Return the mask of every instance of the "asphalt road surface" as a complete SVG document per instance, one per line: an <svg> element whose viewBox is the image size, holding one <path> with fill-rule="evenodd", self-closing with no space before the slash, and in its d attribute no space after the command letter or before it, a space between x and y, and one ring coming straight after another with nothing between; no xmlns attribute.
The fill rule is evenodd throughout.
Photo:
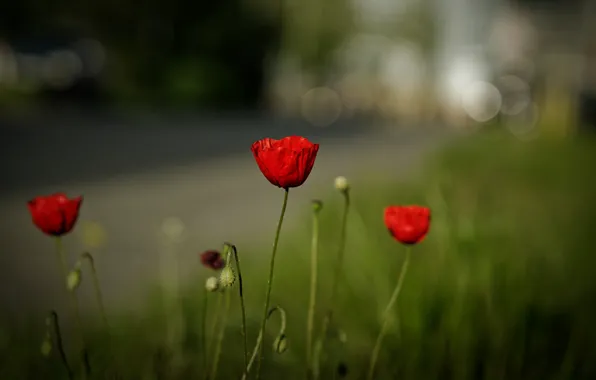
<svg viewBox="0 0 596 380"><path fill-rule="evenodd" d="M107 236L101 247L93 249L108 308L113 311L135 306L147 285L161 278L164 266L160 261L168 246L161 230L165 219L176 216L184 225L184 233L176 248L183 277L197 266L197 252L210 248L219 248L224 241L232 241L240 246L262 240L268 243L274 230L283 192L267 182L257 168L249 149L251 143L260 138L299 134L321 144L315 167L307 183L292 193L284 231L291 229L304 203L331 190L336 175L347 175L354 184L374 176L402 176L427 152L447 140L445 131L435 127L402 129L361 122L341 122L326 128L314 128L301 121L287 121L254 116L199 117L191 115L150 115L130 116L74 113L67 115L32 115L0 121L0 282L0 301L5 313L17 314L44 311L52 307L62 308L67 301L58 278L59 271L52 241L33 227L25 202L36 195L64 191L69 195L85 195L80 220L75 232L65 238L65 246L72 255L86 249L85 234L91 222L99 223ZM93 297L84 297L90 299L82 305L87 310L93 303ZM90 292L88 281L80 291Z"/></svg>

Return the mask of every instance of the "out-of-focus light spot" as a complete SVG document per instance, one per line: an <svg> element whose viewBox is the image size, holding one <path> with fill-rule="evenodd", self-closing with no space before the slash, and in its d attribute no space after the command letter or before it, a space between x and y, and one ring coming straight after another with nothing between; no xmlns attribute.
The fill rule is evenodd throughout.
<svg viewBox="0 0 596 380"><path fill-rule="evenodd" d="M500 111L505 115L516 115L522 112L529 107L532 101L529 84L517 76L511 75L507 75L499 78L498 83L500 90L503 96L503 103Z"/></svg>
<svg viewBox="0 0 596 380"><path fill-rule="evenodd" d="M499 91L493 84L481 81L477 81L466 87L462 94L462 106L465 112L474 120L480 122L485 122L495 117L501 109L502 101L501 93Z"/></svg>
<svg viewBox="0 0 596 380"><path fill-rule="evenodd" d="M165 219L162 223L162 227L161 228L162 232L165 236L173 241L177 241L181 240L185 230L185 226L183 222L179 218L175 217L170 217Z"/></svg>
<svg viewBox="0 0 596 380"><path fill-rule="evenodd" d="M82 72L83 65L79 56L74 52L67 50L58 50L49 54L44 61L43 68L43 77L46 83L57 88L65 88L72 84Z"/></svg>
<svg viewBox="0 0 596 380"><path fill-rule="evenodd" d="M533 103L523 112L517 115L506 117L505 122L506 128L515 136L521 140L531 140L536 138L540 135L540 131L537 127L539 116L539 109L537 103Z"/></svg>
<svg viewBox="0 0 596 380"><path fill-rule="evenodd" d="M304 94L302 98L302 113L304 118L312 124L316 126L328 126L337 120L341 114L342 108L342 103L339 95L333 90L327 87L315 87Z"/></svg>
<svg viewBox="0 0 596 380"><path fill-rule="evenodd" d="M0 44L0 84L11 85L16 84L18 77L18 68L16 59L12 50L9 45L5 44Z"/></svg>
<svg viewBox="0 0 596 380"><path fill-rule="evenodd" d="M400 41L385 52L380 74L383 83L393 87L397 90L408 92L418 87L424 75L425 63L418 49L411 43L407 41Z"/></svg>
<svg viewBox="0 0 596 380"><path fill-rule="evenodd" d="M366 74L374 74L374 70L375 64L387 50L387 49L395 44L387 36L376 34L359 33L355 35L342 45L336 54L336 58L344 70L346 72Z"/></svg>
<svg viewBox="0 0 596 380"><path fill-rule="evenodd" d="M107 234L105 230L102 225L96 222L90 221L85 222L81 223L81 229L82 233L81 238L83 244L86 248L93 249L99 248L105 244L107 240Z"/></svg>
<svg viewBox="0 0 596 380"><path fill-rule="evenodd" d="M487 77L488 68L486 63L480 58L474 54L468 54L458 58L449 64L443 85L443 99L448 107L455 109L461 106L462 93L472 84L479 81L484 81Z"/></svg>
<svg viewBox="0 0 596 380"><path fill-rule="evenodd" d="M42 72L43 60L38 56L26 54L19 54L16 56L17 64L17 80L21 90L27 92L32 92L36 91L40 83L40 73Z"/></svg>
<svg viewBox="0 0 596 380"><path fill-rule="evenodd" d="M87 74L94 75L98 75L102 70L105 64L106 58L106 54L105 50L103 46L99 41L92 39L82 39L77 42L76 46L83 56L86 61L86 68Z"/></svg>
<svg viewBox="0 0 596 380"><path fill-rule="evenodd" d="M370 82L362 75L353 73L348 75L342 80L338 86L342 101L344 106L351 111L360 110L370 110L373 106L374 100L374 96L371 89Z"/></svg>

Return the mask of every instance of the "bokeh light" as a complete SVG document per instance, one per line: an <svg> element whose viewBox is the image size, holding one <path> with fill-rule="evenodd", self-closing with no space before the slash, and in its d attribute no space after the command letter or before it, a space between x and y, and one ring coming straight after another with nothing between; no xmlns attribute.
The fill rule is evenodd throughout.
<svg viewBox="0 0 596 380"><path fill-rule="evenodd" d="M327 126L337 121L342 111L342 102L338 93L335 91L327 87L315 87L306 92L302 98L302 113L304 118L313 125L321 127Z"/></svg>
<svg viewBox="0 0 596 380"><path fill-rule="evenodd" d="M82 221L79 228L81 241L84 247L88 249L95 249L100 248L106 244L107 240L107 232L100 223L93 221Z"/></svg>
<svg viewBox="0 0 596 380"><path fill-rule="evenodd" d="M462 94L462 106L468 116L479 122L485 122L490 120L498 114L501 108L502 102L502 96L496 86L488 82L478 81L466 87Z"/></svg>

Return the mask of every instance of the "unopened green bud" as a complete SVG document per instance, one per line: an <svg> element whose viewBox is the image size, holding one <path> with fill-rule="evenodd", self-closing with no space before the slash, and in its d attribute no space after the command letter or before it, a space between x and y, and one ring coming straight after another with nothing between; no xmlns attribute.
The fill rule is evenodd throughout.
<svg viewBox="0 0 596 380"><path fill-rule="evenodd" d="M312 206L313 210L315 213L321 211L323 207L323 202L319 200L312 200Z"/></svg>
<svg viewBox="0 0 596 380"><path fill-rule="evenodd" d="M235 282L236 278L236 276L231 266L227 265L221 270L220 274L219 281L222 287L227 288L232 287Z"/></svg>
<svg viewBox="0 0 596 380"><path fill-rule="evenodd" d="M350 186L348 181L346 177L340 176L339 176L335 178L335 187L338 191L345 192L349 190Z"/></svg>
<svg viewBox="0 0 596 380"><path fill-rule="evenodd" d="M50 337L46 337L42 343L40 348L41 354L45 357L49 357L50 354L52 350L52 345Z"/></svg>
<svg viewBox="0 0 596 380"><path fill-rule="evenodd" d="M209 277L206 281L205 286L206 290L210 292L214 292L218 290L219 288L219 280L215 277Z"/></svg>
<svg viewBox="0 0 596 380"><path fill-rule="evenodd" d="M67 277L67 287L69 291L75 291L79 286L81 282L81 272L80 268L77 267L70 272Z"/></svg>
<svg viewBox="0 0 596 380"><path fill-rule="evenodd" d="M275 340L273 344L273 349L276 353L281 354L283 354L287 349L287 338L285 334L280 334Z"/></svg>

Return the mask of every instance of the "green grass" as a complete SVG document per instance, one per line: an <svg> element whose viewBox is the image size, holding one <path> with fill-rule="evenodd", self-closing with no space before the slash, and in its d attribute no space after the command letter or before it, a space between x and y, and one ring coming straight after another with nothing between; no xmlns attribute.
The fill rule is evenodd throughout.
<svg viewBox="0 0 596 380"><path fill-rule="evenodd" d="M382 211L387 204L427 203L433 210L432 230L424 242L415 247L409 272L395 312L397 319L385 340L377 368L377 379L445 380L596 379L596 290L594 234L596 227L596 179L590 170L596 162L596 142L589 139L521 142L500 133L480 135L432 158L414 183L400 183L387 176L387 183L362 183L352 188L353 205L349 222L345 268L339 294L339 311L330 336L322 379L332 379L339 360L348 366L348 379L363 378L379 327L381 314L395 285L404 256L404 247L391 240L383 224ZM114 356L122 379L202 379L200 308L204 278L199 278L196 285L186 290L181 303L186 326L179 350L180 363L177 370L168 367L168 360L156 353L163 348L165 327L175 311L161 312L159 296L151 297L151 305L134 316L126 316L114 322L111 355L105 338L99 329L91 330L92 364L98 371L110 364L109 355ZM304 348L309 276L310 220L306 214L302 229L282 232L271 305L279 305L287 309L289 350L281 356L272 352L270 348L280 322L276 316L269 321L265 367L265 379L304 379ZM1 339L0 379L60 379L61 368L57 358L43 359L39 353L40 336L27 330ZM320 283L317 331L328 293L336 251L342 200L340 194L327 194L321 217ZM262 249L268 256L270 246L253 249L238 246L243 265L250 348L254 344L265 294L266 260L251 260L252 255ZM235 294L219 371L219 379L238 379L242 366L242 346L238 300ZM344 345L337 338L340 331L348 336Z"/></svg>

